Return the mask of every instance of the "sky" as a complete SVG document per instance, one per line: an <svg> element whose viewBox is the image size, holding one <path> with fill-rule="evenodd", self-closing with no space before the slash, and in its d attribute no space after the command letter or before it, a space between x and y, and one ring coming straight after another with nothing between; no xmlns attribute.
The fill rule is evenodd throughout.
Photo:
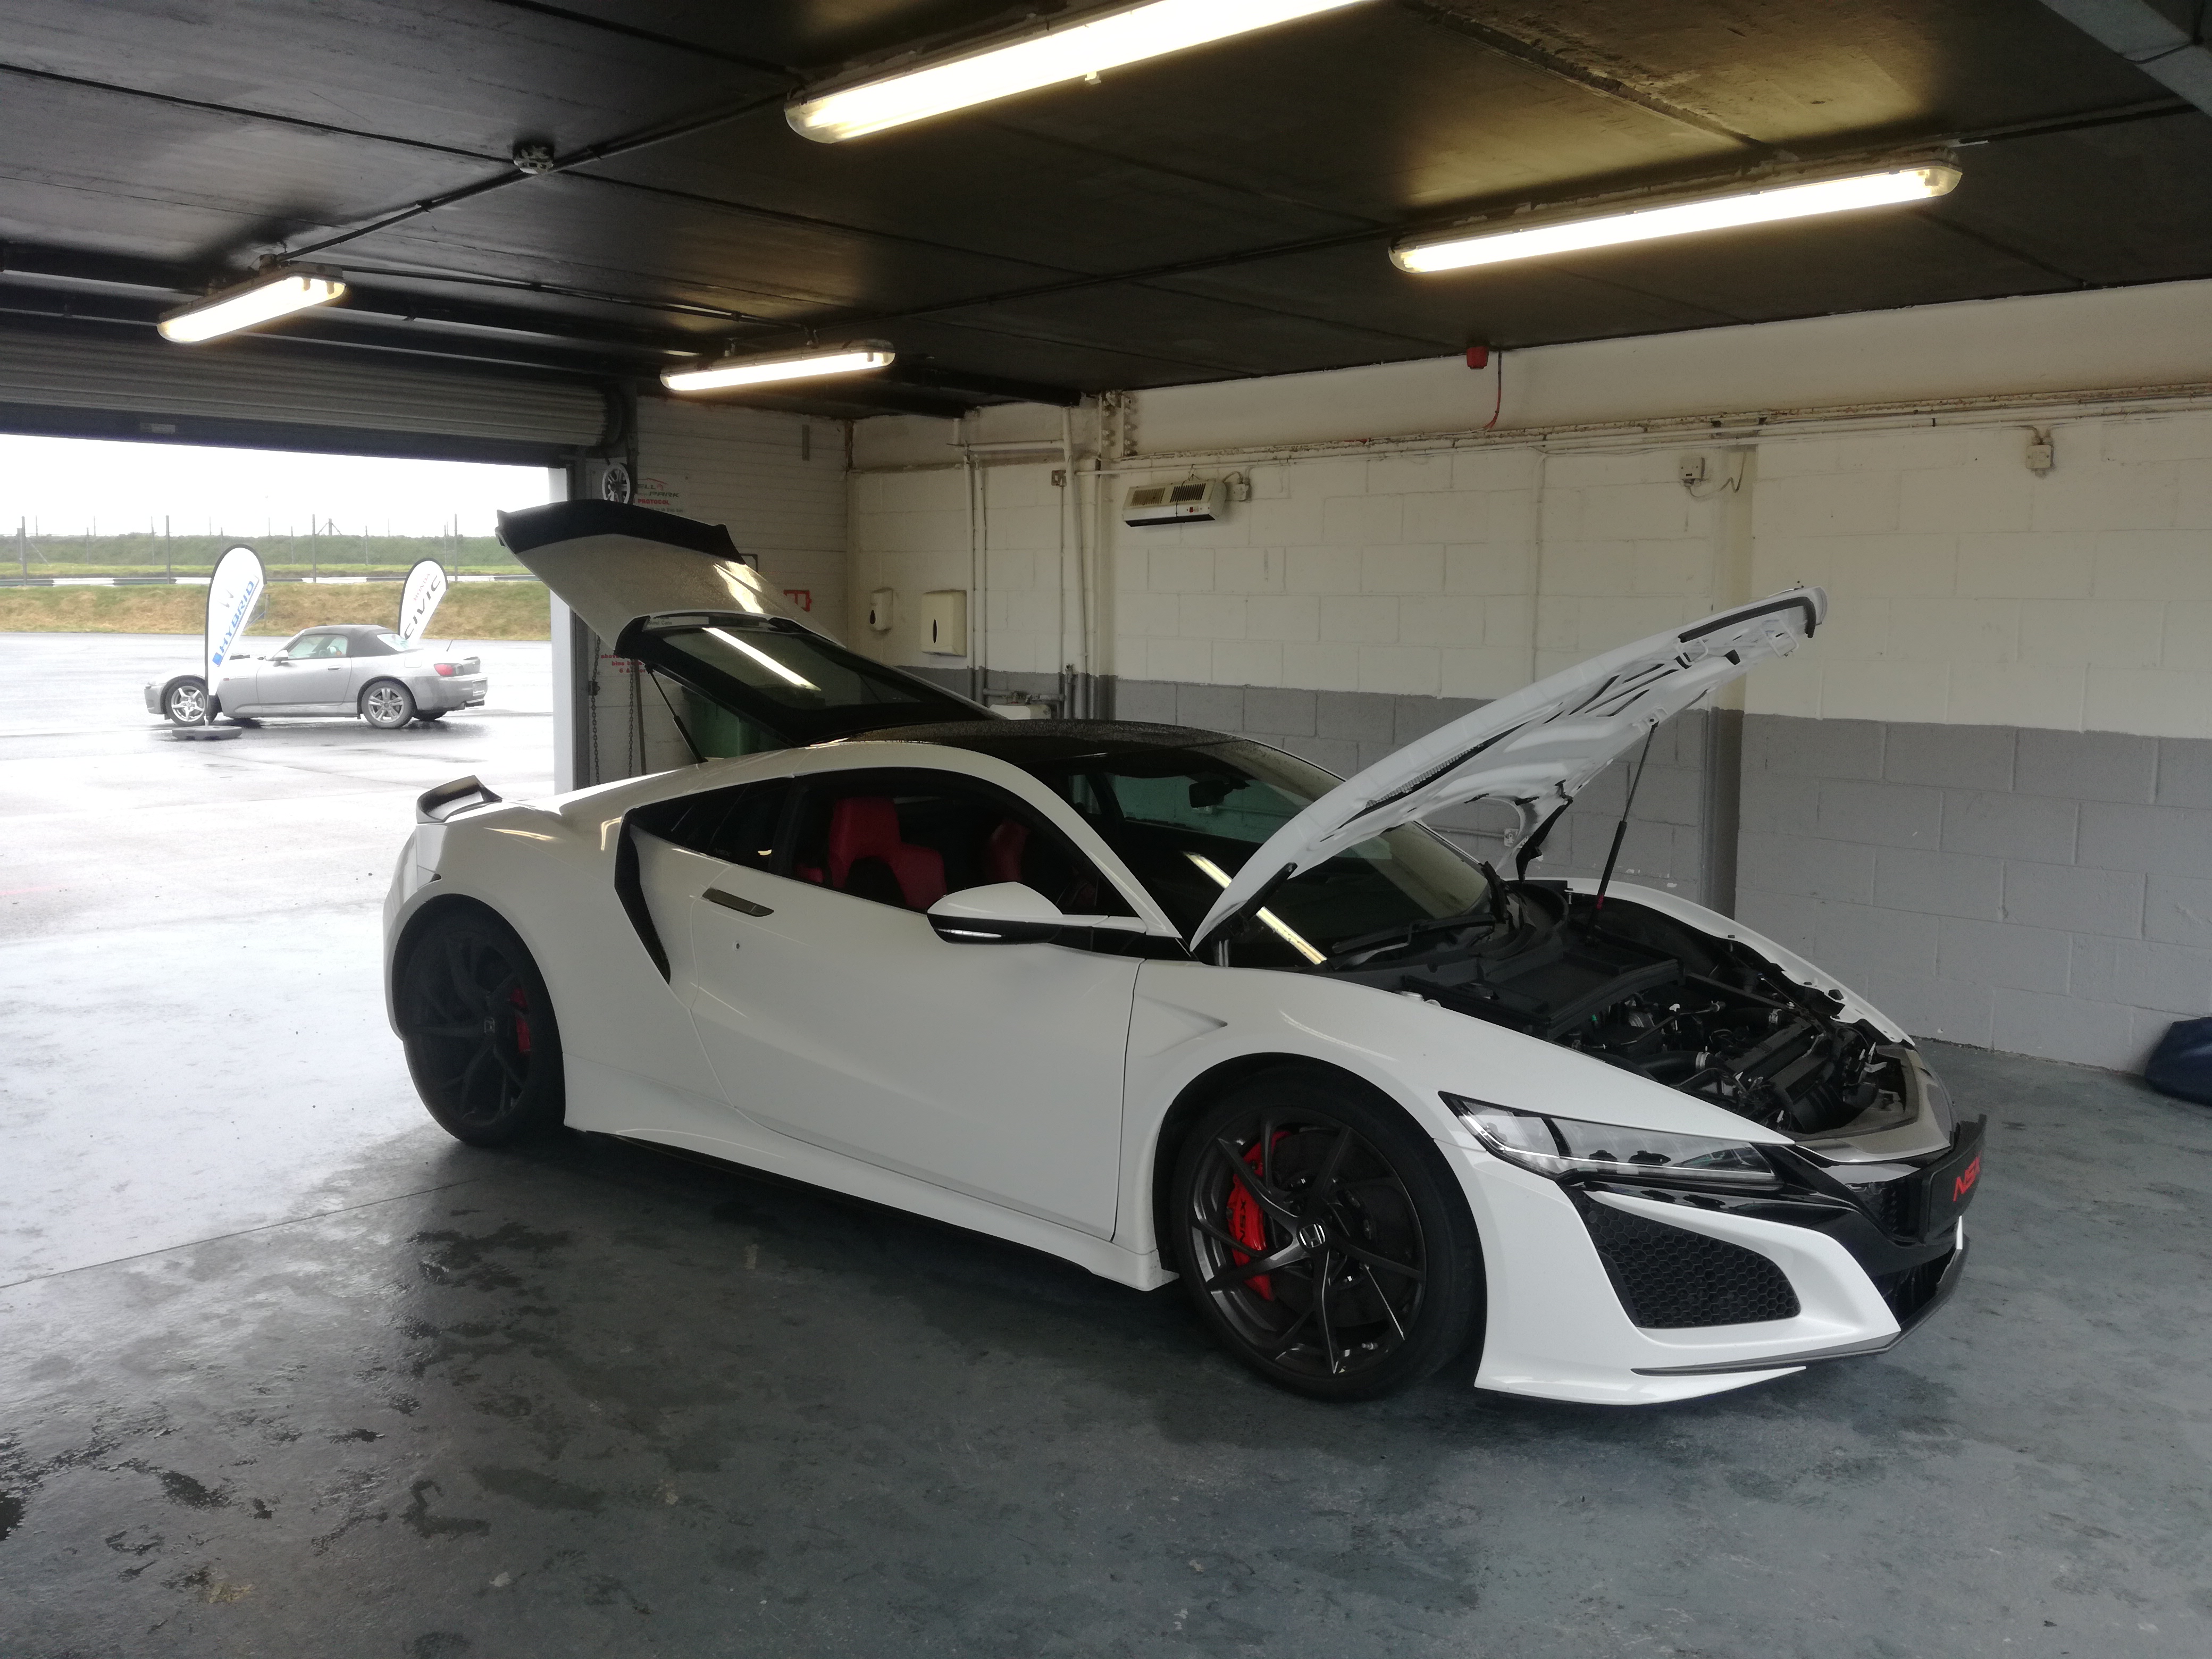
<svg viewBox="0 0 2212 1659"><path fill-rule="evenodd" d="M0 434L0 533L13 535L20 521L46 535L159 531L166 514L172 534L307 534L312 522L337 521L338 534L452 534L489 536L495 512L543 503L550 499L550 475L544 468Z"/></svg>

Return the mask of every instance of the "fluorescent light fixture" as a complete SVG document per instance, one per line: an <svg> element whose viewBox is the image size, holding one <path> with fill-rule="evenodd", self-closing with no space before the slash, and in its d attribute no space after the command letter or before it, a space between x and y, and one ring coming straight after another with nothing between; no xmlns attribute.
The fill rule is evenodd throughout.
<svg viewBox="0 0 2212 1659"><path fill-rule="evenodd" d="M348 287L335 270L296 267L277 270L167 313L158 321L159 332L174 343L194 343L254 327L292 313L335 301L344 295Z"/></svg>
<svg viewBox="0 0 2212 1659"><path fill-rule="evenodd" d="M1358 3L1364 0L1144 0L1024 27L975 45L915 59L899 68L881 67L797 99L786 108L787 122L802 136L822 143L837 143L957 110Z"/></svg>
<svg viewBox="0 0 2212 1659"><path fill-rule="evenodd" d="M1310 963L1318 964L1326 960L1325 956L1268 909L1263 908L1257 912L1258 919L1267 927ZM1211 860L1199 854L1186 852L1185 856L1206 875L1224 889L1230 884L1231 877Z"/></svg>
<svg viewBox="0 0 2212 1659"><path fill-rule="evenodd" d="M796 353L723 359L702 367L667 369L660 376L663 385L671 391L693 392L878 370L895 362L895 352L887 342L863 340Z"/></svg>
<svg viewBox="0 0 2212 1659"><path fill-rule="evenodd" d="M1540 258L1641 241L1881 206L1910 204L1944 195L1955 187L1962 175L1948 162L1927 161L1703 193L1690 198L1655 196L1631 204L1593 204L1502 217L1453 230L1406 237L1393 246L1391 258L1401 269L1420 273L1450 270L1528 258Z"/></svg>

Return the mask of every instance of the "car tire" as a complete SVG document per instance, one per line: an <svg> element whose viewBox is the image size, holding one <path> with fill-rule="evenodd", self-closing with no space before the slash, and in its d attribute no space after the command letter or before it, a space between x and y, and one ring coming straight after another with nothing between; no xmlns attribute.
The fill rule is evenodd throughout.
<svg viewBox="0 0 2212 1659"><path fill-rule="evenodd" d="M195 726L209 723L214 712L204 680L199 676L180 676L164 685L160 700L163 714L172 725Z"/></svg>
<svg viewBox="0 0 2212 1659"><path fill-rule="evenodd" d="M1392 1102L1342 1074L1296 1066L1260 1073L1202 1110L1182 1142L1169 1190L1164 1242L1199 1314L1228 1352L1272 1383L1311 1398L1339 1401L1378 1397L1415 1384L1464 1352L1477 1332L1485 1302L1480 1243L1465 1197L1435 1144ZM1251 1262L1282 1259L1266 1273L1250 1272Z"/></svg>
<svg viewBox="0 0 2212 1659"><path fill-rule="evenodd" d="M415 719L417 712L414 696L404 684L392 679L380 679L370 684L362 690L357 705L360 716L374 727L383 730L400 730Z"/></svg>
<svg viewBox="0 0 2212 1659"><path fill-rule="evenodd" d="M551 1000L531 953L514 930L489 910L467 904L435 912L407 938L394 971L393 1004L411 1078L431 1117L456 1139L477 1146L501 1146L558 1127L564 1119L565 1088L562 1045Z"/></svg>

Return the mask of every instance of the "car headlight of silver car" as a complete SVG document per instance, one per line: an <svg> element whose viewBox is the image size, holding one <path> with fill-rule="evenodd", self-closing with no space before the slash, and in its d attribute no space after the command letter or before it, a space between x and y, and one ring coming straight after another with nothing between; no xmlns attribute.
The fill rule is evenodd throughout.
<svg viewBox="0 0 2212 1659"><path fill-rule="evenodd" d="M1652 1178L1734 1188L1772 1188L1779 1183L1775 1170L1758 1146L1743 1141L1629 1127L1526 1111L1477 1099L1445 1094L1444 1102L1466 1122L1487 1150L1507 1162L1553 1178L1583 1175L1633 1179Z"/></svg>

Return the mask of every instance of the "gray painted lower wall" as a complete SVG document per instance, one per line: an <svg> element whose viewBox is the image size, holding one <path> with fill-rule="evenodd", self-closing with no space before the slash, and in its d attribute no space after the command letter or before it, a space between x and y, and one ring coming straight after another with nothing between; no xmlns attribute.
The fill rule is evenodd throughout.
<svg viewBox="0 0 2212 1659"><path fill-rule="evenodd" d="M1914 1031L1967 1044L2134 1071L2172 1019L2212 1012L2212 742L2094 732L1750 716L1745 724L1738 913L1746 922L1826 966Z"/></svg>
<svg viewBox="0 0 2212 1659"><path fill-rule="evenodd" d="M1917 1035L2133 1072L2173 1019L2212 1012L2212 742L2049 730L1741 716L1739 741L1721 717L1693 711L1660 730L1624 843L1620 877L1705 902L1706 891L1747 924L1834 972ZM1253 737L1347 775L1479 704L1430 697L1125 680L1102 682L1103 712L1116 718L1196 726ZM1618 763L1592 785L1554 833L1537 874L1596 874L1622 805L1630 763ZM1501 860L1503 818L1476 809L1436 821L1482 856ZM1050 677L994 676L993 688L1050 691ZM1709 846L1708 826L1734 817L1733 848ZM930 675L965 690L964 670Z"/></svg>

